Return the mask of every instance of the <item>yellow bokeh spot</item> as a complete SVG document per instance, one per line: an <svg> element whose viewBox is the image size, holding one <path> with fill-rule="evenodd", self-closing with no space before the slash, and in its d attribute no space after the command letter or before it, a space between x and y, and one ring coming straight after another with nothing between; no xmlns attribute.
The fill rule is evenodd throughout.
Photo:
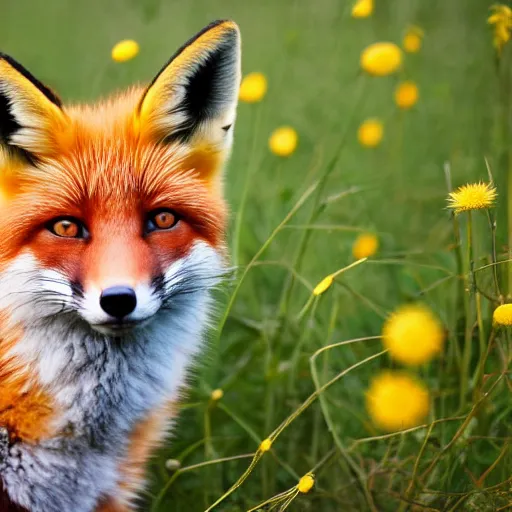
<svg viewBox="0 0 512 512"><path fill-rule="evenodd" d="M314 475L311 473L309 473L300 478L297 488L298 489L300 493L307 493L311 490L314 485Z"/></svg>
<svg viewBox="0 0 512 512"><path fill-rule="evenodd" d="M497 307L494 311L493 315L493 319L494 323L499 325L506 326L512 326L512 304L504 304Z"/></svg>
<svg viewBox="0 0 512 512"><path fill-rule="evenodd" d="M265 452L269 451L272 445L272 443L271 439L267 438L268 439L263 440L260 445L259 448L261 452Z"/></svg>
<svg viewBox="0 0 512 512"><path fill-rule="evenodd" d="M489 208L493 206L497 195L496 189L492 183L481 183L467 184L458 188L456 191L450 193L448 199L448 207L454 209L456 214L466 211Z"/></svg>
<svg viewBox="0 0 512 512"><path fill-rule="evenodd" d="M357 237L353 245L352 250L353 255L355 259L359 259L373 256L377 252L379 245L378 239L375 235L368 233L363 233Z"/></svg>
<svg viewBox="0 0 512 512"><path fill-rule="evenodd" d="M429 412L430 404L429 392L423 384L405 373L386 371L374 378L366 394L366 403L367 409L374 423L379 427L388 431L396 431L413 427L421 424Z"/></svg>
<svg viewBox="0 0 512 512"><path fill-rule="evenodd" d="M252 72L245 76L242 81L239 92L239 100L248 103L253 103L261 101L267 92L267 80L264 74L260 72Z"/></svg>
<svg viewBox="0 0 512 512"><path fill-rule="evenodd" d="M373 0L356 0L355 4L353 5L351 13L353 18L365 18L370 16L373 12L374 4Z"/></svg>
<svg viewBox="0 0 512 512"><path fill-rule="evenodd" d="M358 139L361 145L365 147L375 147L379 145L383 137L384 130L382 122L380 120L373 118L365 121L361 124L358 130Z"/></svg>
<svg viewBox="0 0 512 512"><path fill-rule="evenodd" d="M288 126L284 126L277 129L272 133L269 139L269 148L273 154L284 157L291 155L296 150L298 143L298 136L296 131L292 128Z"/></svg>
<svg viewBox="0 0 512 512"><path fill-rule="evenodd" d="M117 62L124 62L133 59L139 52L139 45L136 41L132 40L124 40L119 42L113 47L112 52L112 59Z"/></svg>
<svg viewBox="0 0 512 512"><path fill-rule="evenodd" d="M214 389L211 394L211 398L213 401L217 401L221 399L224 395L224 393L222 389Z"/></svg>
<svg viewBox="0 0 512 512"><path fill-rule="evenodd" d="M426 306L418 304L403 306L393 313L386 321L383 327L382 335L383 343L392 358L404 364L413 365L419 365L428 362L442 351L445 340L445 331L439 320Z"/></svg>
<svg viewBox="0 0 512 512"><path fill-rule="evenodd" d="M395 91L395 102L399 108L404 109L408 109L414 106L417 102L419 97L419 92L418 87L415 82L409 81L404 81L398 85Z"/></svg>
<svg viewBox="0 0 512 512"><path fill-rule="evenodd" d="M401 67L402 61L402 53L400 49L396 44L389 42L378 42L369 46L362 52L360 62L362 69L371 75L380 76L388 75L395 72Z"/></svg>
<svg viewBox="0 0 512 512"><path fill-rule="evenodd" d="M317 296L320 295L326 291L333 284L334 278L332 274L327 276L318 283L313 290L313 295Z"/></svg>
<svg viewBox="0 0 512 512"><path fill-rule="evenodd" d="M411 26L407 31L402 41L402 45L405 51L409 53L417 53L421 49L423 37L424 34L422 28L415 26Z"/></svg>

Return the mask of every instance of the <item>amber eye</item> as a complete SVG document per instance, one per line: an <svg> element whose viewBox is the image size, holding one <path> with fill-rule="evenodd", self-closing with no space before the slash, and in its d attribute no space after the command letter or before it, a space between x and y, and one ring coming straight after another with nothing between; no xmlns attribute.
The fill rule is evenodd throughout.
<svg viewBox="0 0 512 512"><path fill-rule="evenodd" d="M179 219L176 214L169 210L163 209L162 210L158 210L150 214L146 223L146 231L149 232L157 230L167 230L172 228L178 223Z"/></svg>
<svg viewBox="0 0 512 512"><path fill-rule="evenodd" d="M71 218L61 218L56 220L52 221L47 225L47 229L55 235L60 237L67 238L86 238L87 232L83 224L79 221L75 219Z"/></svg>

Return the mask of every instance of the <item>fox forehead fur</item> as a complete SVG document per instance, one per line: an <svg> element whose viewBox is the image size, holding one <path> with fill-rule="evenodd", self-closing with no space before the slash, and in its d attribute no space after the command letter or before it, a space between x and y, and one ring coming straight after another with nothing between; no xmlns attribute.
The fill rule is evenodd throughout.
<svg viewBox="0 0 512 512"><path fill-rule="evenodd" d="M0 434L8 432L7 449L0 438L0 510L100 512L133 510L135 497L144 483L144 465L156 445L164 439L177 393L186 380L186 370L200 349L211 308L210 290L218 283L225 269L224 237L227 217L222 188L222 173L232 145L240 76L240 35L235 22L219 20L209 25L177 51L148 87L133 89L91 106L63 106L57 96L9 56L0 54Z"/></svg>

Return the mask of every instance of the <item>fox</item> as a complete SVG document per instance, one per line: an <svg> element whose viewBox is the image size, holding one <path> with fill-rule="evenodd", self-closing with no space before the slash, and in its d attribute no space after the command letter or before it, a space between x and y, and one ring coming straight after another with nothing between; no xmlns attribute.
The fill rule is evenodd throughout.
<svg viewBox="0 0 512 512"><path fill-rule="evenodd" d="M8 55L0 54L0 510L38 512L126 512L136 509L139 493L146 483L145 465L155 449L164 441L178 413L177 402L204 344L215 307L213 289L219 286L229 269L226 239L228 209L224 195L224 171L231 152L241 76L241 40L239 26L232 20L215 20L177 50L148 86L135 86L92 104L64 105L56 93Z"/></svg>

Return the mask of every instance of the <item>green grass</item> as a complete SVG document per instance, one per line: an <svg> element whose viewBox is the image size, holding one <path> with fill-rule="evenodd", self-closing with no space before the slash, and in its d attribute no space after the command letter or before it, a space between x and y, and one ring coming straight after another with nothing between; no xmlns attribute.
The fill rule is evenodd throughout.
<svg viewBox="0 0 512 512"><path fill-rule="evenodd" d="M498 332L485 368L487 397L474 410L470 392L459 409L460 371L454 356L466 337L472 347L471 376L477 367L479 333L489 340L493 303L482 299L482 322L475 327L474 294L467 292L466 310L459 303L463 282L457 265L452 218L446 208L445 166L449 165L453 186L488 177L484 157L489 160L499 191L497 245L501 260L507 259L507 126L494 55L486 19L491 0L377 0L375 16L365 20L350 19L350 3L333 0L192 1L134 0L45 1L3 0L0 24L0 46L70 101L91 100L136 81L149 81L177 47L213 19L229 17L240 23L243 39L243 71L262 70L269 78L269 93L260 105L240 105L233 155L225 179L232 215L230 242L246 182L250 178L238 252L239 275L219 296L219 319L237 289L221 332L212 332L210 347L194 375L172 440L154 460L144 511L204 511L242 475L251 461L250 456L201 466L203 462L255 453L259 443L292 414L316 390L309 359L322 347L345 340L379 335L385 316L403 302L422 299L439 315L448 331L446 354L418 372L433 394L433 407L429 420L447 419L427 428L371 440L383 434L373 427L364 408L364 393L372 376L380 369L398 366L383 355L348 372L312 402L281 434L244 483L214 510L244 511L297 484L298 477L315 467L316 489L294 500L290 511L503 510L512 503L512 472L510 374L511 341L508 333ZM420 54L407 55L401 76L419 83L421 100L412 111L398 113L391 98L399 77L369 78L359 73L359 54L365 46L379 40L399 41L410 23L419 24L427 33ZM324 350L316 360L318 387L382 349L379 341L369 341ZM335 285L298 318L317 281L352 262L351 247L358 231L376 232L382 244L378 256L340 275ZM286 160L274 156L266 149L270 131L283 123L297 128L300 139L298 151ZM371 115L385 120L385 139L376 150L361 149L356 139L357 124ZM485 214L474 216L475 268L489 262L491 238ZM111 45L126 36L140 41L140 56L121 66L110 61ZM478 286L494 294L490 268L478 273ZM179 459L184 472L170 473L165 466L166 459ZM208 398L213 389L222 388L225 396L215 405ZM324 205L308 231L315 203ZM323 179L343 140L342 148L327 179ZM500 264L499 277L504 284L506 264ZM277 226L295 209L295 215L276 231ZM480 487L474 481L489 470ZM256 263L246 267L266 244ZM503 63L511 61L506 50Z"/></svg>

